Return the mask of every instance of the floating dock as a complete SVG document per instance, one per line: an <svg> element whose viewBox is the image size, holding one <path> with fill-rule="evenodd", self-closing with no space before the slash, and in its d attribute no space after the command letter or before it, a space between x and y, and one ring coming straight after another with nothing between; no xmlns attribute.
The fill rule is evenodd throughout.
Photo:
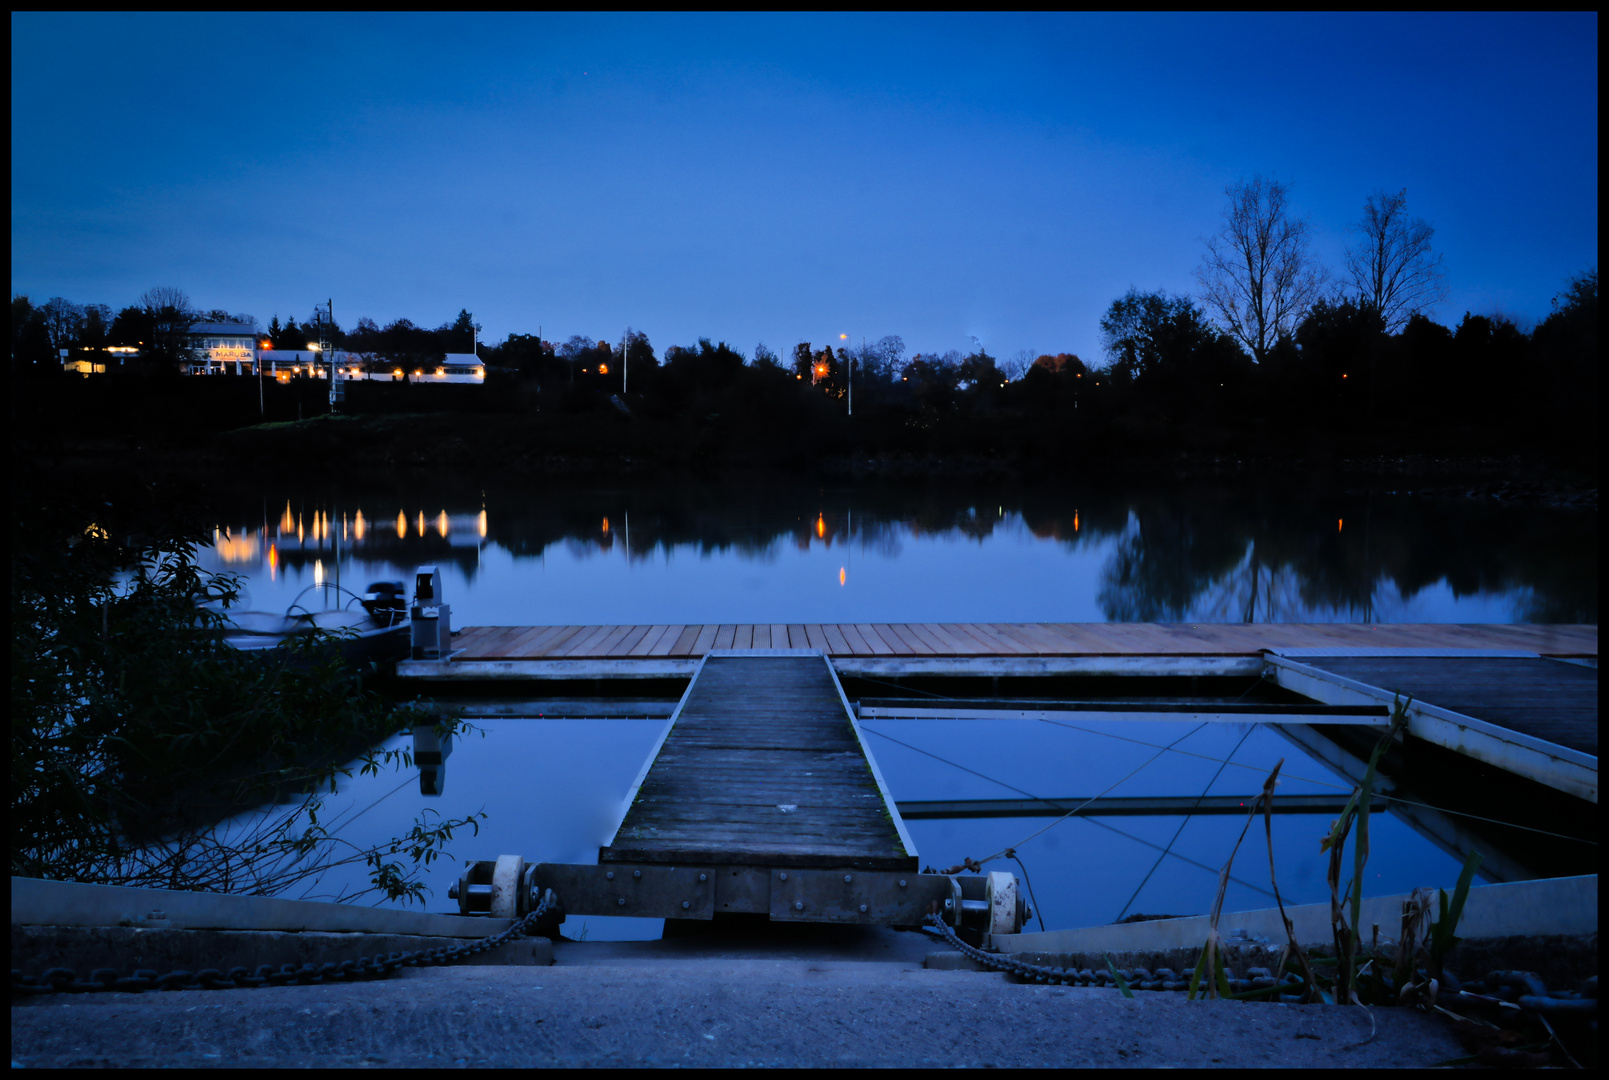
<svg viewBox="0 0 1609 1080"><path fill-rule="evenodd" d="M1597 626L1577 624L1286 624L808 623L804 624L692 624L471 627L454 636L449 660L403 660L399 677L433 683L522 682L691 678L711 653L776 649L805 650L825 656L835 677L1206 676L1260 676L1333 710L1367 705L1378 711L1412 695L1409 735L1590 802L1597 803ZM1322 716L1316 706L1262 719L1285 725L1348 723L1339 715ZM1005 715L970 704L933 704L948 715ZM1197 719L1246 720L1219 709ZM879 705L865 715L898 715ZM1379 717L1358 716L1350 722L1380 723Z"/></svg>
<svg viewBox="0 0 1609 1080"><path fill-rule="evenodd" d="M1259 674L1265 651L1302 649L1419 649L1509 651L1564 658L1597 658L1597 625L985 623L805 623L505 626L466 628L452 637L452 663L404 660L397 669L400 676L437 681L689 677L702 657L713 650L802 648L828 655L840 676L1100 674Z"/></svg>

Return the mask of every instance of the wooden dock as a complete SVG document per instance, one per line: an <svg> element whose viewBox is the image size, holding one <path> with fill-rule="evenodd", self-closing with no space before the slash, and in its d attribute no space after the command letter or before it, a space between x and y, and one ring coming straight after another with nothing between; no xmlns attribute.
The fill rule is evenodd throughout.
<svg viewBox="0 0 1609 1080"><path fill-rule="evenodd" d="M1287 648L1443 648L1526 651L1551 656L1597 656L1597 625L1345 624L933 623L803 623L799 624L700 624L497 626L465 628L453 641L457 660L625 660L696 659L713 650L789 648L815 650L831 657L1040 657L1148 655L1201 656L1253 656L1265 650Z"/></svg>
<svg viewBox="0 0 1609 1080"><path fill-rule="evenodd" d="M893 801L888 795L830 666L819 653L776 654L725 652L706 656L639 777L614 835L600 850L600 863L647 863L714 866L823 867L915 872L918 860Z"/></svg>

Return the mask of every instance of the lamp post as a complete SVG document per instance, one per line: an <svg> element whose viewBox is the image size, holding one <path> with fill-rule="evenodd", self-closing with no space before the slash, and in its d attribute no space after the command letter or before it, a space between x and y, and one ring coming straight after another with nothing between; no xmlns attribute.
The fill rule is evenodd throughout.
<svg viewBox="0 0 1609 1080"><path fill-rule="evenodd" d="M853 410L853 355L849 353L846 344L844 348L846 356L847 380L848 415L852 416ZM847 343L847 334L841 332L840 340Z"/></svg>

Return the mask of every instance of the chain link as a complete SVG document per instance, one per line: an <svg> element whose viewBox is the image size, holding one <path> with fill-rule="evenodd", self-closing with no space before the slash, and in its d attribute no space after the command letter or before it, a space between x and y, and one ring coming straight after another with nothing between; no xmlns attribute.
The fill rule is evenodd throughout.
<svg viewBox="0 0 1609 1080"><path fill-rule="evenodd" d="M14 968L10 974L13 997L63 992L74 993L120 991L222 989L361 981L389 976L402 967L425 967L449 964L483 953L534 930L555 900L552 890L546 890L538 907L501 932L461 945L378 954L339 962L282 966L260 965L253 971L236 965L226 973L214 968L199 971L177 970L163 974L144 968L125 978L113 968L96 968L85 981L73 969L62 967L47 969L41 976L25 975Z"/></svg>
<svg viewBox="0 0 1609 1080"><path fill-rule="evenodd" d="M1549 991L1539 976L1529 971L1492 971L1484 980L1462 982L1447 972L1440 993L1454 1001L1503 1010L1527 1010L1552 1016L1591 1018L1597 1017L1597 975L1585 979L1579 991ZM941 915L932 914L927 929L972 960L992 970L1007 972L1029 981L1071 986L1119 987L1112 971L1050 967L1016 960L1004 954L986 952L962 941ZM1246 978L1228 978L1230 992L1237 995L1263 990L1258 999L1301 1002L1303 984L1293 973L1277 979L1268 968L1248 967ZM1130 989L1152 991L1188 991L1188 982L1171 969L1120 968L1115 972Z"/></svg>

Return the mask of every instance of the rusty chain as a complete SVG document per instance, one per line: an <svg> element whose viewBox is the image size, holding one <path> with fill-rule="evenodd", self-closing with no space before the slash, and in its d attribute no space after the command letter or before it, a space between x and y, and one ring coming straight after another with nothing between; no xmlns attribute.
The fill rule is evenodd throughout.
<svg viewBox="0 0 1609 1080"><path fill-rule="evenodd" d="M461 945L378 954L339 962L282 966L260 965L253 971L238 965L226 973L214 967L198 971L176 970L163 974L144 968L125 978L114 968L96 968L85 981L72 968L54 967L37 976L24 974L14 968L10 974L13 998L61 992L72 993L119 991L222 989L361 981L389 976L402 967L447 965L487 951L534 930L556 900L552 891L547 889L536 908L501 932Z"/></svg>

